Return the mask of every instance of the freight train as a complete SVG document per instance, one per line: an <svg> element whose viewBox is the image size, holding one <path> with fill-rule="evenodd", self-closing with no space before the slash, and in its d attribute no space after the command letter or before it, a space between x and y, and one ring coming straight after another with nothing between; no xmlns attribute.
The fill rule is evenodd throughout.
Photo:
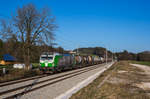
<svg viewBox="0 0 150 99"><path fill-rule="evenodd" d="M104 58L94 55L93 56L87 55L82 55L68 54L52 53L48 52L44 52L40 57L40 69L43 73L52 72L52 73L59 72L64 71L62 70L72 69L84 67L91 65L99 64L100 63L104 62Z"/></svg>

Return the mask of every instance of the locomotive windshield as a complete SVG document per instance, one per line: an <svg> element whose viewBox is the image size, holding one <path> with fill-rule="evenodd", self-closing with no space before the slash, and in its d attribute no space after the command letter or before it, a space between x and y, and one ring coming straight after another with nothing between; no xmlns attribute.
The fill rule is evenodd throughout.
<svg viewBox="0 0 150 99"><path fill-rule="evenodd" d="M48 60L52 60L54 58L52 57L47 57Z"/></svg>
<svg viewBox="0 0 150 99"><path fill-rule="evenodd" d="M41 57L41 60L46 60L48 58L46 57Z"/></svg>
<svg viewBox="0 0 150 99"><path fill-rule="evenodd" d="M41 60L52 60L54 58L50 56L45 56L43 57L42 55Z"/></svg>

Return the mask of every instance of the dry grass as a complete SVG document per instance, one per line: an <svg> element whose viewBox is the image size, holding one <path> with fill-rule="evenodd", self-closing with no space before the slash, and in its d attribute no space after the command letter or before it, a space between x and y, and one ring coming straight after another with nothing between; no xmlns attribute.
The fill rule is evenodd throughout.
<svg viewBox="0 0 150 99"><path fill-rule="evenodd" d="M8 72L9 73L1 76L0 77L0 82L4 82L8 81L15 80L23 78L30 77L41 74L42 73L38 70L32 70L18 69L12 69Z"/></svg>
<svg viewBox="0 0 150 99"><path fill-rule="evenodd" d="M82 89L72 96L71 99L150 99L149 94L150 90L145 90L135 85L143 82L149 82L150 80L148 79L150 79L149 75L144 74L144 71L136 67L132 66L129 65L129 62L125 61L120 61L122 62L115 63L110 69L106 71L100 76L92 83L90 84L86 87ZM100 83L104 80L107 75L111 75L106 81L100 88L98 87Z"/></svg>

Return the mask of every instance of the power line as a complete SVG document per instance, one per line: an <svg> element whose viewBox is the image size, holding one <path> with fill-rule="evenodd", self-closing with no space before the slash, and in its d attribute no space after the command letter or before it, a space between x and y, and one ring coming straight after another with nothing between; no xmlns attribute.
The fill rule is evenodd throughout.
<svg viewBox="0 0 150 99"><path fill-rule="evenodd" d="M0 13L0 17L7 18L5 19L10 19L11 17L1 14Z"/></svg>

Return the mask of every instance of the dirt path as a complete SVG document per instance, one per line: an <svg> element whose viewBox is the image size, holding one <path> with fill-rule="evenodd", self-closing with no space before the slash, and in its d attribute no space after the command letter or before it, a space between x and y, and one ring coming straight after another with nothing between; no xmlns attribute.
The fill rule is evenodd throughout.
<svg viewBox="0 0 150 99"><path fill-rule="evenodd" d="M127 61L120 61L113 65L110 69L103 73L103 75L99 76L94 82L90 84L86 87L82 89L71 97L71 99L109 99L150 99L150 67L136 64L131 64Z"/></svg>
<svg viewBox="0 0 150 99"><path fill-rule="evenodd" d="M129 65L135 66L145 71L146 74L150 74L150 67L145 65L135 64L131 64Z"/></svg>
<svg viewBox="0 0 150 99"><path fill-rule="evenodd" d="M145 65L135 64L131 64L129 65L135 66L143 70L145 72L142 74L147 74L145 75L150 77L150 67ZM145 90L150 90L150 82L144 81L142 82L141 82L137 84L136 85L136 86Z"/></svg>

